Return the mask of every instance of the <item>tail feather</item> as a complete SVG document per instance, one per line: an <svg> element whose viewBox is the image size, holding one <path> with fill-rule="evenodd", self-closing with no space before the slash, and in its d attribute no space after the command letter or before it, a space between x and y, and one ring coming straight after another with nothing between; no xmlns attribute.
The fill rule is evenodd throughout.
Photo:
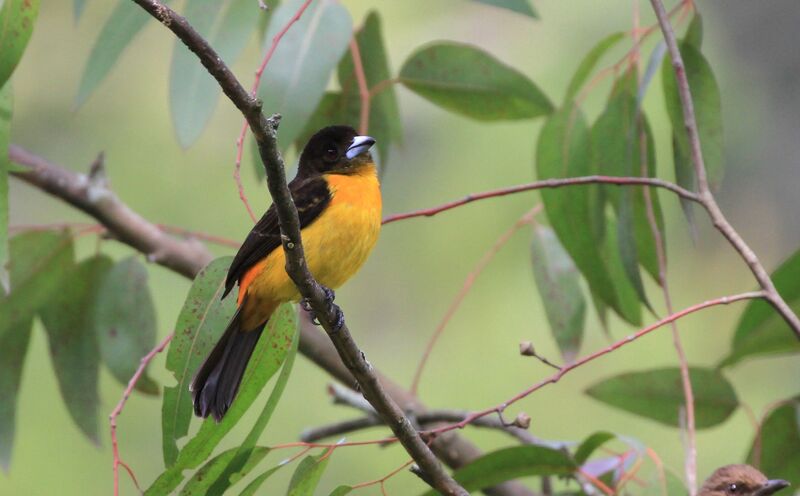
<svg viewBox="0 0 800 496"><path fill-rule="evenodd" d="M221 420L231 405L237 393L247 364L267 322L262 323L258 328L249 330L242 329L242 318L238 309L224 333L196 374L190 387L193 397L195 414L204 418L212 415L218 423Z"/></svg>

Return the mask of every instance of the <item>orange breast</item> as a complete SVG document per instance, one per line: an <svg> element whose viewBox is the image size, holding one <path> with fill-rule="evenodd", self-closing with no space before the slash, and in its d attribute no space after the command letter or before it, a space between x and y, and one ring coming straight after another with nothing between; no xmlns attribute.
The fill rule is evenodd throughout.
<svg viewBox="0 0 800 496"><path fill-rule="evenodd" d="M356 174L348 175L326 175L332 198L324 212L301 232L306 260L311 272L320 283L331 288L337 288L350 278L362 266L377 241L380 229L382 204L379 184L374 165ZM239 305L247 294L245 313L245 327L254 327L267 319L274 309L283 301L296 301L300 298L297 290L285 271L285 259L283 249L279 248L270 253L266 258L251 268L240 281Z"/></svg>

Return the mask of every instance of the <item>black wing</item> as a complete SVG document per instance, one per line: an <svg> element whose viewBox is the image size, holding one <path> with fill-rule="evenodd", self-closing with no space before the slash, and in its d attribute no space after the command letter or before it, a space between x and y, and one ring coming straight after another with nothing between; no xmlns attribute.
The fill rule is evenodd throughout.
<svg viewBox="0 0 800 496"><path fill-rule="evenodd" d="M274 203L269 208L250 232L236 255L228 271L223 298L231 291L236 283L246 274L249 269L268 255L275 249L281 246L279 223ZM309 178L297 178L289 183L289 188L298 211L301 229L311 224L322 212L329 203L331 198L326 180L321 175Z"/></svg>

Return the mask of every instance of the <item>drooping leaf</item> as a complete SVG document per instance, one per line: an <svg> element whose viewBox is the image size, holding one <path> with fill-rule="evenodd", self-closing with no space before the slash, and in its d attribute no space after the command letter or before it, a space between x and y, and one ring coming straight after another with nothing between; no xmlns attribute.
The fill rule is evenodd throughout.
<svg viewBox="0 0 800 496"><path fill-rule="evenodd" d="M0 87L3 87L10 77L22 57L33 30L39 9L39 0L5 0L0 6Z"/></svg>
<svg viewBox="0 0 800 496"><path fill-rule="evenodd" d="M637 255L641 265L656 282L660 282L659 265L655 238L653 233L648 211L652 212L662 243L665 259L667 258L666 251L666 233L664 219L657 188L642 188L634 188L633 197L633 224ZM646 154L641 153L642 149L637 155L638 165L634 175L648 177L656 177L656 160L655 145L651 128L646 118L643 114L640 125L640 143L642 139L646 148ZM641 137L641 133L644 133L644 138Z"/></svg>
<svg viewBox="0 0 800 496"><path fill-rule="evenodd" d="M540 89L522 73L498 60L486 52L474 46L452 42L436 42L420 48L406 60L400 71L400 81L404 86L433 103L453 112L481 121L530 119L552 113L552 104Z"/></svg>
<svg viewBox="0 0 800 496"><path fill-rule="evenodd" d="M60 288L40 311L40 316L47 333L49 348L62 397L73 420L83 433L96 443L100 442L98 435L98 410L99 404L98 381L98 371L100 359L93 318L96 310L98 287L114 263L107 256L97 255L70 267Z"/></svg>
<svg viewBox="0 0 800 496"><path fill-rule="evenodd" d="M208 496L223 495L226 489L235 481L247 475L247 460L252 457L252 452L273 414L284 391L292 370L299 342L299 332L295 332L291 346L284 360L283 366L267 401L261 413L242 444L237 449L236 455L229 463L222 474L209 490Z"/></svg>
<svg viewBox="0 0 800 496"><path fill-rule="evenodd" d="M700 50L702 46L703 34L703 25L702 18L699 11L695 10L682 42L693 45L698 50Z"/></svg>
<svg viewBox="0 0 800 496"><path fill-rule="evenodd" d="M538 14L528 0L473 0L481 3L509 10L535 19L539 18Z"/></svg>
<svg viewBox="0 0 800 496"><path fill-rule="evenodd" d="M22 372L27 351L35 312L47 302L63 279L74 257L71 237L67 233L45 232L29 232L14 237L10 244L10 279L12 291L9 295L0 295L0 381L0 463L0 467L7 472L10 464L15 435L17 395L19 390Z"/></svg>
<svg viewBox="0 0 800 496"><path fill-rule="evenodd" d="M307 456L300 462L292 476L287 492L287 496L313 496L314 492L325 469L330 459L330 449L323 454L316 456Z"/></svg>
<svg viewBox="0 0 800 496"><path fill-rule="evenodd" d="M188 433L189 424L193 414L193 409L189 385L196 371L225 329L236 308L234 297L220 299L224 289L224 283L231 257L222 257L213 261L198 274L191 287L177 321L175 335L169 347L165 367L172 372L177 382L175 386L165 386L162 407L162 441L165 466L169 467L174 463L178 455L177 441Z"/></svg>
<svg viewBox="0 0 800 496"><path fill-rule="evenodd" d="M574 455L575 462L579 465L583 465L595 450L607 442L616 438L615 434L605 431L600 431L594 433L581 442Z"/></svg>
<svg viewBox="0 0 800 496"><path fill-rule="evenodd" d="M402 139L402 131L397 100L393 85L389 84L371 99L367 134L375 138L382 170L386 167L390 145L394 142ZM368 90L391 79L389 63L383 40L381 22L378 12L373 10L368 13L363 26L355 35L358 45ZM349 120L330 119L326 122L343 122L359 130L361 104L359 87L355 73L352 54L349 50L338 65L338 77L341 88L341 98L345 100L342 105L348 108L353 107L355 112L344 114Z"/></svg>
<svg viewBox="0 0 800 496"><path fill-rule="evenodd" d="M351 486L341 485L336 488L331 492L329 496L344 496L351 493L353 489Z"/></svg>
<svg viewBox="0 0 800 496"><path fill-rule="evenodd" d="M624 373L600 382L585 391L590 396L607 404L670 426L680 426L680 410L685 406L680 371L677 367L671 367L638 372ZM730 383L716 370L691 366L690 373L695 403L695 422L698 429L708 428L722 423L734 412L738 405L737 397Z"/></svg>
<svg viewBox="0 0 800 496"><path fill-rule="evenodd" d="M11 239L9 270L11 277L11 293L0 296L0 339L6 334L20 332L28 326L30 321L38 310L48 303L56 291L63 287L65 276L74 262L74 251L71 236L65 232L42 232L24 232Z"/></svg>
<svg viewBox="0 0 800 496"><path fill-rule="evenodd" d="M750 301L741 316L733 337L730 354L721 362L720 367L733 365L746 358L762 355L800 352L800 344L788 325L769 303L760 299ZM781 265L771 276L777 290L795 312L800 312L800 249L785 261Z"/></svg>
<svg viewBox="0 0 800 496"><path fill-rule="evenodd" d="M710 65L698 48L686 42L680 44L680 48L692 97L702 153L710 184L715 187L721 181L723 160L721 99L718 85ZM673 135L677 143L676 148L688 158L689 145L684 127L683 112L679 97L675 73L670 59L666 59L662 68L662 79L667 109L673 129ZM692 172L684 170L692 166L690 160L676 162L676 179L682 187L689 188L694 185L680 182Z"/></svg>
<svg viewBox="0 0 800 496"><path fill-rule="evenodd" d="M620 32L610 34L604 38L588 52L581 62L567 87L564 102L572 101L581 89L586 81L594 70L597 64L604 54L619 42L626 38L626 33Z"/></svg>
<svg viewBox="0 0 800 496"><path fill-rule="evenodd" d="M240 496L255 496L263 483L273 474L282 468L285 464L281 464L276 466L269 469L263 473L258 476L249 483L240 494Z"/></svg>
<svg viewBox="0 0 800 496"><path fill-rule="evenodd" d="M614 309L618 315L633 325L641 325L641 311L640 298L636 290L630 281L619 249L618 230L614 219L609 216L606 220L606 235L599 247L598 254L607 271L610 278L614 283L613 292L617 305Z"/></svg>
<svg viewBox="0 0 800 496"><path fill-rule="evenodd" d="M150 17L144 10L134 3L126 0L119 0L117 5L104 25L93 46L82 75L74 106L78 107L82 105L106 77L112 68L120 58L122 53L144 26ZM169 4L171 0L164 0L163 4Z"/></svg>
<svg viewBox="0 0 800 496"><path fill-rule="evenodd" d="M748 462L758 467L771 479L783 479L789 481L793 487L798 487L800 483L800 395L790 400L771 411L762 424L760 432L760 439L754 440L747 458Z"/></svg>
<svg viewBox="0 0 800 496"><path fill-rule="evenodd" d="M7 267L9 256L8 230L9 220L9 186L8 179L10 162L8 158L8 151L10 140L10 127L13 105L12 85L8 83L0 87L0 296L8 293L10 289L9 277Z"/></svg>
<svg viewBox="0 0 800 496"><path fill-rule="evenodd" d="M586 303L580 285L579 273L572 260L559 242L552 229L540 225L534 226L531 251L532 262L536 284L551 329L565 363L573 362L580 348L584 330L586 310Z"/></svg>
<svg viewBox="0 0 800 496"><path fill-rule="evenodd" d="M176 40L171 66L170 79L170 106L172 118L179 142L184 148L188 148L199 138L213 114L220 92L219 85L191 51L180 40ZM250 0L232 0L221 7L218 0L189 0L186 4L184 15L192 25L215 49L224 62L230 66L236 61L256 28L260 16L269 15Z"/></svg>
<svg viewBox="0 0 800 496"><path fill-rule="evenodd" d="M138 369L141 359L155 346L156 332L156 318L154 305L147 281L147 270L136 257L132 256L115 264L108 272L102 281L96 299L94 318L95 330L99 343L102 360L116 379L122 384L126 384ZM145 372L136 383L136 390L148 394L158 394L160 388Z"/></svg>
<svg viewBox="0 0 800 496"><path fill-rule="evenodd" d="M598 186L582 186L566 189L541 190L541 196L549 220L560 241L588 283L594 295L600 297L619 314L631 319L630 312L625 312L618 298L614 279L610 275L602 254L597 248L602 243L594 229L576 229L575 226L589 226L594 215L592 189ZM589 175L591 170L589 130L581 112L573 106L567 106L552 115L546 122L540 133L536 151L536 171L539 179L571 177Z"/></svg>
<svg viewBox="0 0 800 496"><path fill-rule="evenodd" d="M303 129L323 95L332 71L346 50L352 33L352 21L346 8L334 0L320 0L311 4L299 20L288 31L276 49L262 78L258 93L262 101L265 114L281 113L283 117L278 138L281 149L286 149ZM274 37L296 13L304 0L288 0L276 9L264 41L264 51L268 50Z"/></svg>
<svg viewBox="0 0 800 496"><path fill-rule="evenodd" d="M221 475L225 468L232 460L237 452L236 448L232 448L214 457L202 467L189 479L180 492L180 496L206 496L213 482ZM250 453L242 470L245 474L252 470L269 452L271 448L265 447L255 447Z"/></svg>
<svg viewBox="0 0 800 496"><path fill-rule="evenodd" d="M454 478L468 491L476 491L482 488L493 486L518 477L550 475L556 476L572 474L577 467L567 454L563 451L536 445L527 445L501 449L484 455L455 471ZM425 492L425 496L433 496L437 493L433 490Z"/></svg>
<svg viewBox="0 0 800 496"><path fill-rule="evenodd" d="M183 481L183 470L196 468L208 458L215 447L240 419L272 376L276 373L283 363L291 347L292 341L297 328L296 315L292 305L284 304L275 311L254 350L243 377L236 399L222 420L218 423L209 418L204 421L196 435L182 448L174 464L166 469L145 492L147 496L169 494Z"/></svg>
<svg viewBox="0 0 800 496"><path fill-rule="evenodd" d="M29 343L33 319L31 315L26 320L18 322L13 331L0 336L0 395L3 399L0 403L0 468L7 472L10 465L15 436L17 395L20 387L22 371Z"/></svg>

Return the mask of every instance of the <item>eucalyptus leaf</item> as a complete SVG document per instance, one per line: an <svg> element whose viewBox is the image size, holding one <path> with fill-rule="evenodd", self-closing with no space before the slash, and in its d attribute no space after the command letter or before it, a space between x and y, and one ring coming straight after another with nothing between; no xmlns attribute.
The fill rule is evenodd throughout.
<svg viewBox="0 0 800 496"><path fill-rule="evenodd" d="M584 331L586 308L586 303L580 285L580 275L572 260L559 242L554 232L548 227L538 225L534 227L531 254L536 285L551 329L565 363L573 362L579 351Z"/></svg>
<svg viewBox="0 0 800 496"><path fill-rule="evenodd" d="M747 462L758 466L771 479L783 479L789 481L794 488L800 486L800 396L797 396L783 403L768 414L760 428L760 439L755 439L747 457Z"/></svg>
<svg viewBox="0 0 800 496"><path fill-rule="evenodd" d="M529 17L536 19L539 18L538 14L531 4L529 0L473 0L481 3L504 9Z"/></svg>
<svg viewBox="0 0 800 496"><path fill-rule="evenodd" d="M587 389L586 393L593 398L620 409L675 427L680 427L680 412L684 405L684 398L680 370L675 367L625 373L602 381ZM690 375L694 395L695 423L697 430L712 427L725 421L738 408L738 400L731 384L716 370L691 366Z"/></svg>
<svg viewBox="0 0 800 496"><path fill-rule="evenodd" d="M156 319L155 310L147 279L147 271L137 257L132 256L115 264L101 281L94 310L95 333L99 342L100 352L103 362L115 378L122 384L127 384L139 367L141 359L155 346L156 334ZM159 386L144 372L134 387L140 392L154 395L159 393Z"/></svg>
<svg viewBox="0 0 800 496"><path fill-rule="evenodd" d="M266 114L280 113L283 117L278 138L281 149L286 149L303 129L324 93L332 71L347 49L352 33L352 21L346 8L335 0L320 0L311 4L296 23L289 29L276 49L259 86L258 95L263 101L263 109ZM268 50L277 34L297 12L304 0L288 0L280 5L274 13L264 40L264 51Z"/></svg>
<svg viewBox="0 0 800 496"><path fill-rule="evenodd" d="M549 100L541 90L523 74L484 51L471 45L452 42L436 42L420 48L406 60L400 71L399 81L410 90L442 108L477 120L486 121L530 119L552 113L553 107Z"/></svg>
<svg viewBox="0 0 800 496"><path fill-rule="evenodd" d="M226 467L233 459L236 454L237 448L231 448L213 458L202 467L189 479L180 492L180 496L206 496L210 487L217 478L222 474ZM271 450L267 447L255 447L250 453L242 469L242 473L245 474L252 470Z"/></svg>
<svg viewBox="0 0 800 496"><path fill-rule="evenodd" d="M567 87L565 98L565 102L573 101L603 56L620 41L626 38L627 33L621 32L617 32L611 34L604 38L588 52L579 65L578 68L572 77Z"/></svg>
<svg viewBox="0 0 800 496"><path fill-rule="evenodd" d="M112 259L102 255L96 255L69 268L60 288L40 311L40 316L47 333L49 348L60 391L72 419L85 435L95 443L99 445L98 420L99 397L98 388L98 372L100 360L98 345L94 332L94 319L99 284L113 265Z"/></svg>
<svg viewBox="0 0 800 496"><path fill-rule="evenodd" d="M177 441L188 433L189 424L193 414L193 408L189 385L198 368L224 331L236 308L234 297L220 299L224 289L224 283L232 257L222 257L213 261L198 274L193 282L177 320L175 336L170 344L167 354L166 367L173 374L177 385L165 387L162 405L162 440L165 465L170 467L178 457Z"/></svg>
<svg viewBox="0 0 800 496"><path fill-rule="evenodd" d="M300 462L292 476L287 492L287 496L313 496L314 492L325 469L330 459L331 450L326 450L326 452L317 456L307 456Z"/></svg>
<svg viewBox="0 0 800 496"><path fill-rule="evenodd" d="M6 0L0 4L0 88L4 86L14 71L22 57L32 33L38 14L40 4L39 0Z"/></svg>
<svg viewBox="0 0 800 496"><path fill-rule="evenodd" d="M499 484L503 482L521 477L550 475L555 476L566 476L572 474L577 468L575 464L566 453L560 450L534 445L527 445L500 449L482 456L455 471L454 478L468 491L474 491ZM435 490L426 491L425 496L432 496L436 494Z"/></svg>

